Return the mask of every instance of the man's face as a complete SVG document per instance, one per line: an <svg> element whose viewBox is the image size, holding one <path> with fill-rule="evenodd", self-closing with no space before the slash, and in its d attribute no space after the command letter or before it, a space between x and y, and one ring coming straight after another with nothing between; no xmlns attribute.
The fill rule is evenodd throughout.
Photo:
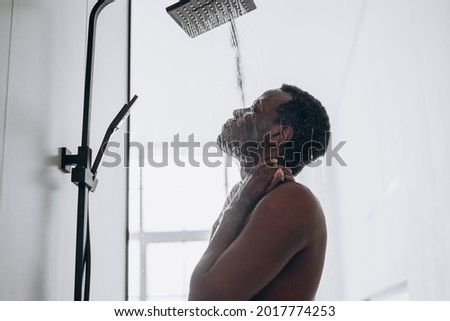
<svg viewBox="0 0 450 321"><path fill-rule="evenodd" d="M240 151L236 149L230 148L231 145L240 146L245 143L247 144L251 142L262 143L264 135L271 133L280 126L273 122L277 117L277 108L283 103L291 100L290 95L278 89L267 91L254 101L251 107L238 109L234 110L233 114L234 118L228 119L223 126L220 134L217 140L219 145L223 151L234 156L240 156Z"/></svg>

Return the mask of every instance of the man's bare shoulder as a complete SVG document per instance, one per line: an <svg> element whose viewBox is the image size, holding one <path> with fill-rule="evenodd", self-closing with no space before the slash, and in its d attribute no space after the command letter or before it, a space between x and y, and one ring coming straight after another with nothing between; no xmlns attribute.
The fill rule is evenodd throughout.
<svg viewBox="0 0 450 321"><path fill-rule="evenodd" d="M259 215L278 219L285 222L287 231L291 230L295 233L300 229L308 235L314 231L321 232L326 229L324 215L322 208L319 201L309 188L301 184L294 182L289 182L280 185L263 197L256 207L253 215Z"/></svg>
<svg viewBox="0 0 450 321"><path fill-rule="evenodd" d="M288 182L277 187L264 196L264 198L259 202L266 206L277 208L289 209L306 212L313 214L314 213L323 213L319 200L315 196L308 187L296 182Z"/></svg>

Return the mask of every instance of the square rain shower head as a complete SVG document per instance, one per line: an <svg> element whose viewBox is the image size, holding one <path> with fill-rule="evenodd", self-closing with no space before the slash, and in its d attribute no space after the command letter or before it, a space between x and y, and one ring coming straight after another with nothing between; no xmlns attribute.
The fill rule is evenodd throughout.
<svg viewBox="0 0 450 321"><path fill-rule="evenodd" d="M252 0L182 0L177 3L168 7L166 9L169 14L191 38L193 38L251 11L257 8Z"/></svg>

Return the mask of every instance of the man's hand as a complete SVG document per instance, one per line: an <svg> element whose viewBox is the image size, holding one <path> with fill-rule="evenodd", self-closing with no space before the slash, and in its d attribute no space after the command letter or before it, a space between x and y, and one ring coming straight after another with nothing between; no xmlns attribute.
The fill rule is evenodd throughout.
<svg viewBox="0 0 450 321"><path fill-rule="evenodd" d="M264 161L256 166L247 177L244 178L237 192L236 198L241 204L244 203L248 207L243 210L251 211L261 198L276 187L287 181L295 181L290 169L277 164L277 159Z"/></svg>
<svg viewBox="0 0 450 321"><path fill-rule="evenodd" d="M290 181L295 182L291 169L277 165L278 159L268 160L260 164L253 169L251 173L253 175L248 175L245 179L236 184L231 190L224 205L222 210L212 228L210 239L214 236L217 228L223 217L224 211L229 207L231 203L237 196L241 197L241 204L246 202L242 202L242 200L247 200L249 204L242 209L248 214L253 210L254 206L258 203L261 198L276 187L286 182ZM266 167L272 167L267 170Z"/></svg>

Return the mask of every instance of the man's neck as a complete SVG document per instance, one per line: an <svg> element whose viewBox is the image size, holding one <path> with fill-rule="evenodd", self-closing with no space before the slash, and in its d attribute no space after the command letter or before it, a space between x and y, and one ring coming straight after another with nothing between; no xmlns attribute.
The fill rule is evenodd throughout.
<svg viewBox="0 0 450 321"><path fill-rule="evenodd" d="M252 164L241 162L240 165L240 174L241 180L245 179L247 176L251 174L254 168L263 162L266 162L268 159L265 160L259 163Z"/></svg>

